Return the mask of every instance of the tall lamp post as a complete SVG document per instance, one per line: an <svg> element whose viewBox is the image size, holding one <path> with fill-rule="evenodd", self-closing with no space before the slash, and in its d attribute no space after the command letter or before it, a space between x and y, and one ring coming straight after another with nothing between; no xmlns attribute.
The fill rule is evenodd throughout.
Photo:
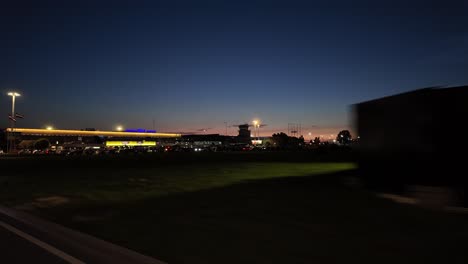
<svg viewBox="0 0 468 264"><path fill-rule="evenodd" d="M8 96L11 96L12 98L12 110L10 118L9 117L11 126L10 127L10 131L8 139L9 143L9 146L7 146L7 152L11 153L15 148L14 128L15 126L15 115L16 117L15 110L15 101L16 97L22 96L19 93L15 92L8 92Z"/></svg>
<svg viewBox="0 0 468 264"><path fill-rule="evenodd" d="M257 140L259 140L260 135L259 135L260 121L258 121L257 124Z"/></svg>
<svg viewBox="0 0 468 264"><path fill-rule="evenodd" d="M254 131L256 139L259 140L259 133L260 121L256 120L253 121L254 127L255 130Z"/></svg>
<svg viewBox="0 0 468 264"><path fill-rule="evenodd" d="M254 120L253 122L254 126L254 137L258 137L257 132L257 130L258 120Z"/></svg>

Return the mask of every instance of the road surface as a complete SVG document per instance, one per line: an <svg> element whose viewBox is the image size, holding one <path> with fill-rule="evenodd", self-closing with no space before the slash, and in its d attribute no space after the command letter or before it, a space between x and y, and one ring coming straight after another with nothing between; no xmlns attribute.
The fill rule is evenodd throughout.
<svg viewBox="0 0 468 264"><path fill-rule="evenodd" d="M53 254L33 243L14 233L7 229L2 226L0 229L0 249L1 247L0 262L3 263L48 263L55 264L68 263L68 262ZM0 221L0 226L2 223Z"/></svg>
<svg viewBox="0 0 468 264"><path fill-rule="evenodd" d="M141 264L164 264L164 262L152 258L82 233L69 229L22 212L0 206L0 263L13 263L17 264L28 263L49 263L53 264L70 263L74 264L95 263L105 263L122 264L126 263Z"/></svg>

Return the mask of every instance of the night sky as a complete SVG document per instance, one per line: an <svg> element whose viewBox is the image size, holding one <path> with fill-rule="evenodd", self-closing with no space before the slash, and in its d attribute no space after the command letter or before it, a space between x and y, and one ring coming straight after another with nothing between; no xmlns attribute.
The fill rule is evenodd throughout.
<svg viewBox="0 0 468 264"><path fill-rule="evenodd" d="M286 131L288 123L302 123L303 134L336 134L340 129L351 128L350 104L428 86L452 86L468 84L468 1L441 1L435 4L428 1L407 1L370 4L360 1L334 2L328 5L289 1L276 2L204 1L130 1L126 2L82 1L42 1L14 1L16 6L0 4L0 92L0 110L4 115L0 127L7 126L10 98L5 94L12 89L24 95L17 99L17 111L27 116L18 122L17 127L43 127L47 125L67 129L95 128L109 131L119 124L129 128L152 128L154 118L157 131L177 131L186 132L208 129L207 133L224 133L225 121L229 125L250 122L257 118L268 125L262 129L262 135L269 135L273 132ZM229 128L229 134L236 134L236 128Z"/></svg>

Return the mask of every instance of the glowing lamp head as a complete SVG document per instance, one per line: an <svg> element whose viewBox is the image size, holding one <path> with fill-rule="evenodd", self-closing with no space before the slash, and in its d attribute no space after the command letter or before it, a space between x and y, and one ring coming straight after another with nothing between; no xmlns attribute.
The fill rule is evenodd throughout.
<svg viewBox="0 0 468 264"><path fill-rule="evenodd" d="M16 96L14 97L18 96L21 96L19 93L15 92L8 92L8 95L11 96Z"/></svg>
<svg viewBox="0 0 468 264"><path fill-rule="evenodd" d="M121 126L117 126L116 129L118 131L123 131L123 127Z"/></svg>
<svg viewBox="0 0 468 264"><path fill-rule="evenodd" d="M49 130L53 130L53 127L51 126L47 126L46 129Z"/></svg>

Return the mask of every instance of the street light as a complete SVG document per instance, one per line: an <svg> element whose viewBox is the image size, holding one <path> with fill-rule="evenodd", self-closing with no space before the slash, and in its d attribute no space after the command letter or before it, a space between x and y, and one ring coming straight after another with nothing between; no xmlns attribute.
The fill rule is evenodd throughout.
<svg viewBox="0 0 468 264"><path fill-rule="evenodd" d="M53 130L53 127L51 126L47 126L46 129L49 130Z"/></svg>
<svg viewBox="0 0 468 264"><path fill-rule="evenodd" d="M7 95L12 97L12 110L10 119L11 123L11 133L15 132L14 131L15 121L16 114L15 116L15 101L16 97L22 96L19 93L15 92L8 92L8 94ZM11 152L12 151L14 150L14 140L16 140L12 137L9 137L7 141L11 141L9 146ZM8 151L8 147L7 145L7 149Z"/></svg>
<svg viewBox="0 0 468 264"><path fill-rule="evenodd" d="M123 127L119 125L119 126L116 127L117 132L118 131L122 131L123 129Z"/></svg>
<svg viewBox="0 0 468 264"><path fill-rule="evenodd" d="M15 118L15 98L21 96L19 93L15 92L8 92L8 96L11 96L12 98L12 113L11 117L14 118Z"/></svg>
<svg viewBox="0 0 468 264"><path fill-rule="evenodd" d="M258 129L260 125L258 124L261 123L257 120L253 120L254 127L257 139L258 139Z"/></svg>

